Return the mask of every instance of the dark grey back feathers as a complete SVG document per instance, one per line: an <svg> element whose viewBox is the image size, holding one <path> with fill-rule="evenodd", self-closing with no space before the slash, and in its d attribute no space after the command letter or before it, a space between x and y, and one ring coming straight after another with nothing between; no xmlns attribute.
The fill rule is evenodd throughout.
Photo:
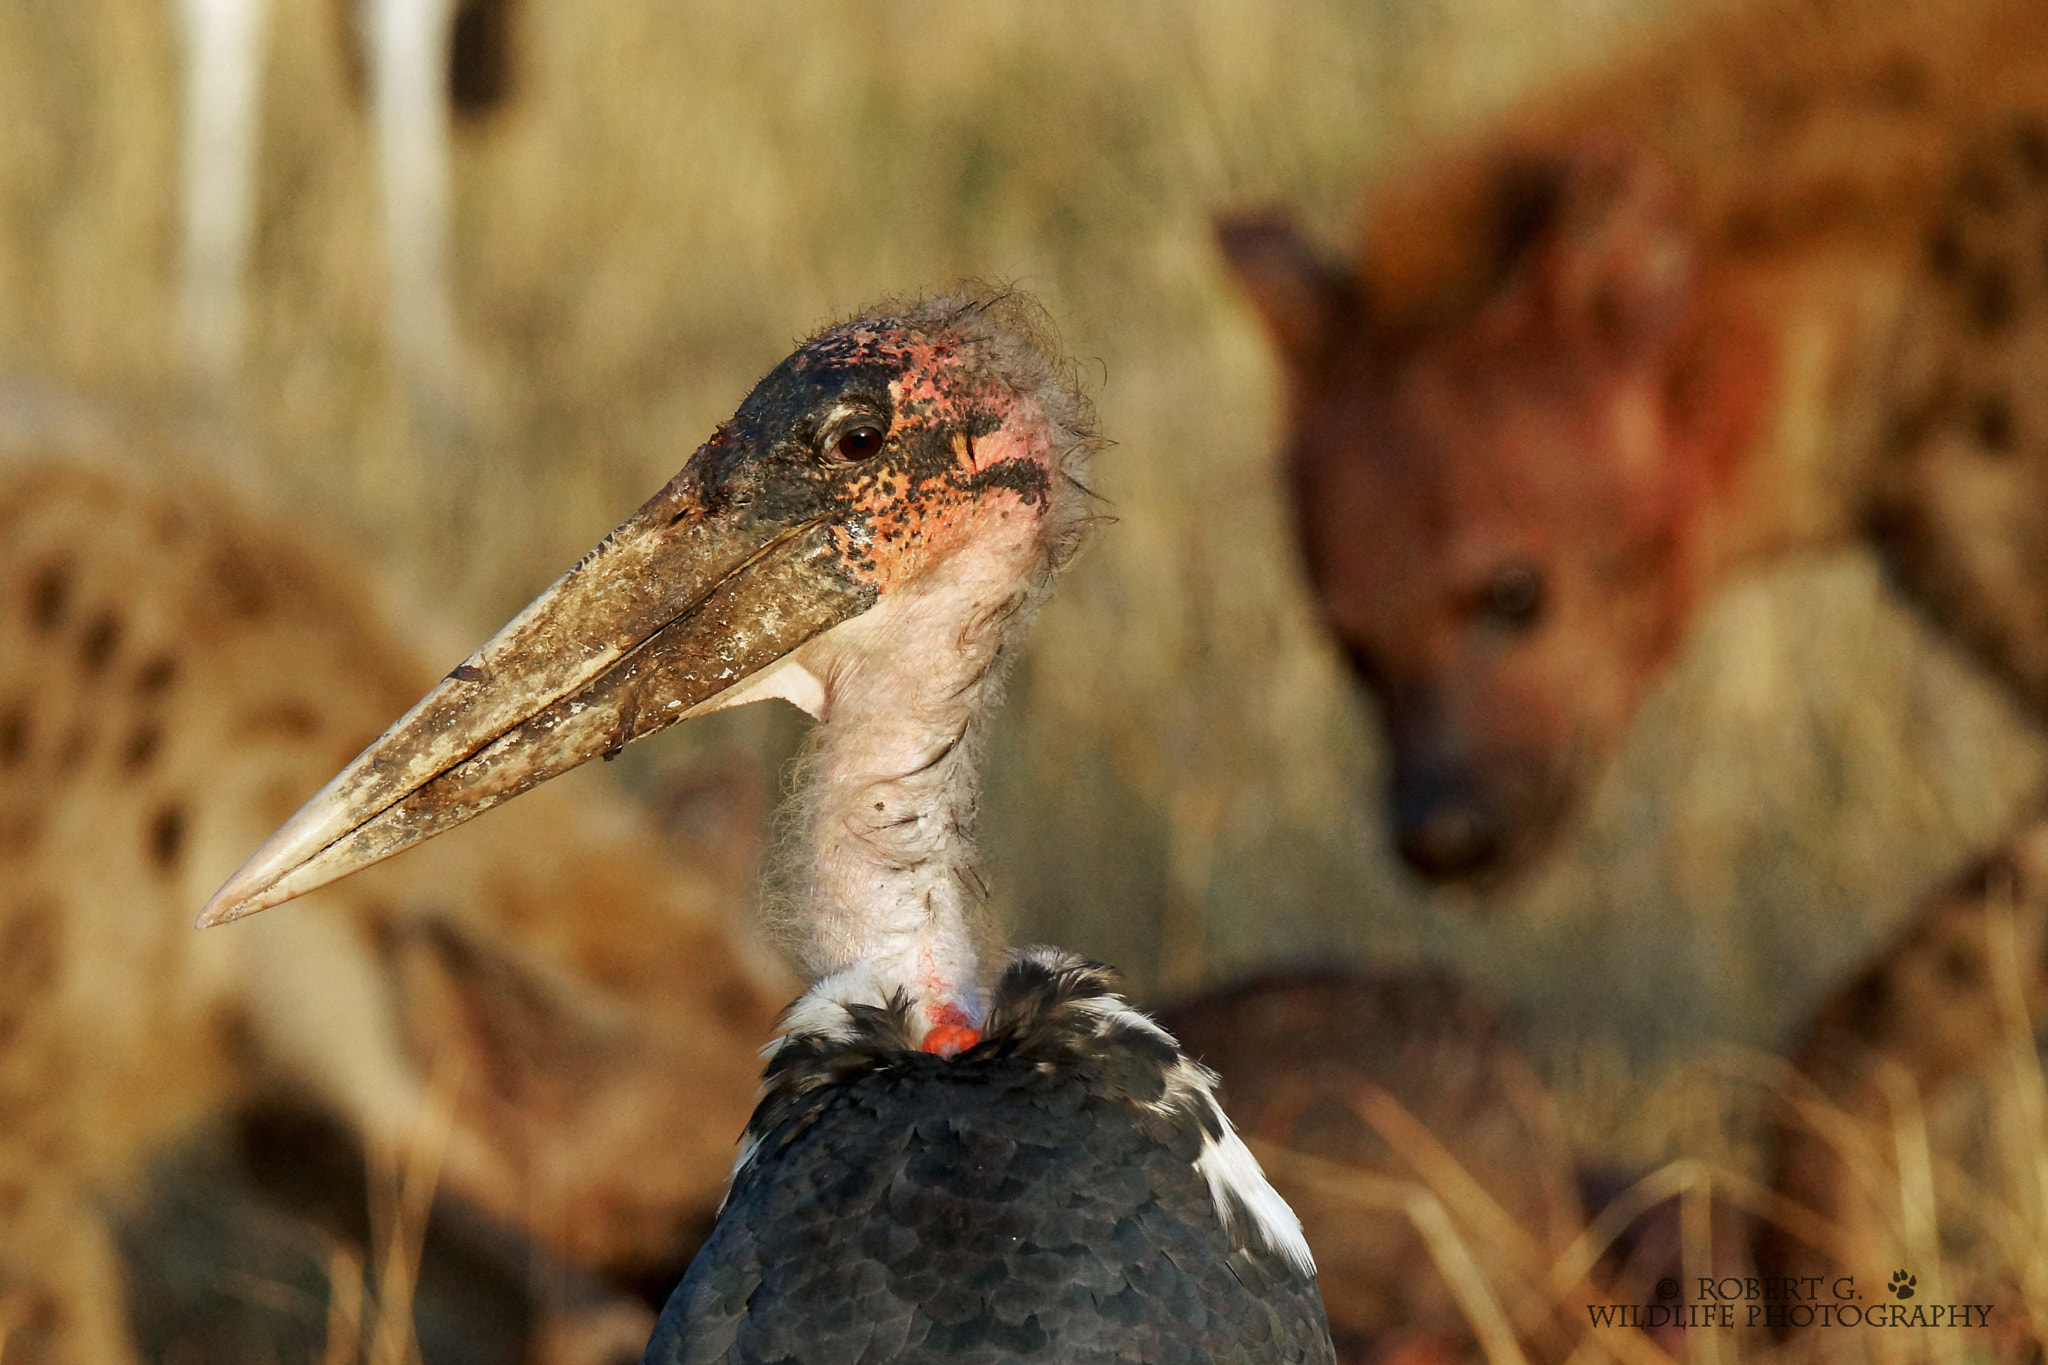
<svg viewBox="0 0 2048 1365"><path fill-rule="evenodd" d="M952 1060L914 1051L903 1001L847 1005L833 1031L787 1037L774 1054L741 1166L717 1227L667 1306L645 1359L652 1365L719 1362L806 1365L891 1361L1328 1362L1334 1357L1312 1274L1255 1235L1248 1216L1226 1229L1211 1182L1197 1166L1222 1126L1201 1074L1163 1032L1115 998L1107 970L1061 954L1023 954L997 984L983 1042ZM1178 1096L1189 1074L1202 1077L1200 1105Z"/></svg>

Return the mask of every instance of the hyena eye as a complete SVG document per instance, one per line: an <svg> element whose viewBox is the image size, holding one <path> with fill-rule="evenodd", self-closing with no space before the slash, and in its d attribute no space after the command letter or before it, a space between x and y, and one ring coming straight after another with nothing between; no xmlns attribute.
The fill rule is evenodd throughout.
<svg viewBox="0 0 2048 1365"><path fill-rule="evenodd" d="M1544 608L1543 580L1534 566L1517 561L1497 568L1487 582L1479 604L1481 618L1491 626L1517 633L1526 632L1539 624Z"/></svg>

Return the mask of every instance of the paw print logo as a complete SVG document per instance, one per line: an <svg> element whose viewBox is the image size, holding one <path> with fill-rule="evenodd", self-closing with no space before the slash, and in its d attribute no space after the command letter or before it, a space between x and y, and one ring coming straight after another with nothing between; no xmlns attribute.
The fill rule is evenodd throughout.
<svg viewBox="0 0 2048 1365"><path fill-rule="evenodd" d="M1903 1301L1913 1297L1917 1284L1916 1277L1902 1269L1894 1272L1888 1283L1888 1287L1898 1300Z"/></svg>

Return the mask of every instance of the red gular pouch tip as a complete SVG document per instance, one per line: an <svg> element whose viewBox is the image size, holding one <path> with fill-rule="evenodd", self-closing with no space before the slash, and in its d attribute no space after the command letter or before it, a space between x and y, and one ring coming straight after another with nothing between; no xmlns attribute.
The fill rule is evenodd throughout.
<svg viewBox="0 0 2048 1365"><path fill-rule="evenodd" d="M954 1057L978 1044L982 1036L980 1030L971 1024L965 1012L954 1006L945 1006L932 1011L937 1021L924 1038L920 1046L922 1051L947 1058Z"/></svg>
<svg viewBox="0 0 2048 1365"><path fill-rule="evenodd" d="M978 1044L982 1035L978 1029L964 1025L946 1024L933 1028L925 1037L921 1045L922 1051L948 1058L954 1057Z"/></svg>

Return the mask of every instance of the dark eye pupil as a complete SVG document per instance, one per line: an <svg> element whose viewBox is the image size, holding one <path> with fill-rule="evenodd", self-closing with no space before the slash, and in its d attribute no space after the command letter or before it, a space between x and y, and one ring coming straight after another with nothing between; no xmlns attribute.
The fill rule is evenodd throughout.
<svg viewBox="0 0 2048 1365"><path fill-rule="evenodd" d="M846 460L861 460L871 457L881 449L884 441L883 433L877 427L864 425L850 429L839 438L834 451L839 457Z"/></svg>

